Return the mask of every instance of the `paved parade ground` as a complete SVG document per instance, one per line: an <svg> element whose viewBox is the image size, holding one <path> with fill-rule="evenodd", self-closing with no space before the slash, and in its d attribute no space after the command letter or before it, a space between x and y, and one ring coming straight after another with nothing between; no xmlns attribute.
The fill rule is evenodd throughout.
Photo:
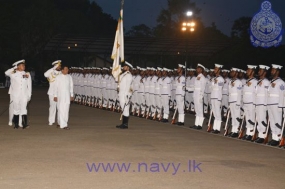
<svg viewBox="0 0 285 189"><path fill-rule="evenodd" d="M129 130L116 129L115 125L119 123L120 114L73 104L71 104L69 126L72 130L64 130L58 129L54 126L48 126L48 103L47 88L35 88L28 108L30 128L25 130L16 130L8 126L8 111L9 97L6 89L0 89L0 189L7 189L87 189L163 189L216 188L223 189L248 188L285 189L285 150L213 134L202 131L193 130L188 127L194 123L194 115L187 114L184 127L161 123L134 117L130 117Z"/></svg>

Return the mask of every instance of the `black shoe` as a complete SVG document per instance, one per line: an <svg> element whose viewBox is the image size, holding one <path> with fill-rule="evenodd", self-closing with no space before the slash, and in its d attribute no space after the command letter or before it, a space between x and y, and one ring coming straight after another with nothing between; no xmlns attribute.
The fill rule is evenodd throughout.
<svg viewBox="0 0 285 189"><path fill-rule="evenodd" d="M194 125L193 126L189 126L189 128L196 129L197 129L198 126Z"/></svg>
<svg viewBox="0 0 285 189"><path fill-rule="evenodd" d="M266 139L260 138L259 138L253 142L258 143L264 143L264 140Z"/></svg>
<svg viewBox="0 0 285 189"><path fill-rule="evenodd" d="M250 141L252 140L252 136L250 135L248 135L245 139L245 140Z"/></svg>
<svg viewBox="0 0 285 189"><path fill-rule="evenodd" d="M14 129L18 129L19 127L19 115L14 115L13 117Z"/></svg>
<svg viewBox="0 0 285 189"><path fill-rule="evenodd" d="M230 136L234 133L232 132L231 132L227 135L225 136L232 137Z"/></svg>
<svg viewBox="0 0 285 189"><path fill-rule="evenodd" d="M123 124L119 125L117 125L116 128L120 128Z"/></svg>
<svg viewBox="0 0 285 189"><path fill-rule="evenodd" d="M161 122L166 123L168 122L168 119L162 119Z"/></svg>
<svg viewBox="0 0 285 189"><path fill-rule="evenodd" d="M28 122L27 119L27 115L22 115L22 121L23 129L29 128Z"/></svg>
<svg viewBox="0 0 285 189"><path fill-rule="evenodd" d="M212 133L215 134L219 134L221 132L217 130L213 130Z"/></svg>
<svg viewBox="0 0 285 189"><path fill-rule="evenodd" d="M184 126L184 123L180 122L178 122L177 125L180 126Z"/></svg>
<svg viewBox="0 0 285 189"><path fill-rule="evenodd" d="M128 129L128 125L122 124L120 128L121 129Z"/></svg>
<svg viewBox="0 0 285 189"><path fill-rule="evenodd" d="M230 136L233 138L237 138L238 137L238 133L232 133Z"/></svg>
<svg viewBox="0 0 285 189"><path fill-rule="evenodd" d="M198 130L202 130L202 126L197 126L196 130L197 129Z"/></svg>
<svg viewBox="0 0 285 189"><path fill-rule="evenodd" d="M248 136L249 135L245 135L240 139L245 140L246 140L246 139Z"/></svg>
<svg viewBox="0 0 285 189"><path fill-rule="evenodd" d="M271 140L269 145L272 146L278 146L279 145L279 141L273 140Z"/></svg>

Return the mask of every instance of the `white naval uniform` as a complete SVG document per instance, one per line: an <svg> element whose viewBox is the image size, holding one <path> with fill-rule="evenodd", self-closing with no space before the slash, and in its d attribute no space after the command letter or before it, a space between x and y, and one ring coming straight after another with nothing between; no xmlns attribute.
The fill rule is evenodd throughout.
<svg viewBox="0 0 285 189"><path fill-rule="evenodd" d="M149 92L150 88L150 81L151 77L149 76L147 76L144 82L145 95L146 107L146 113L150 112L149 111L150 105L151 107L150 100L150 96Z"/></svg>
<svg viewBox="0 0 285 189"><path fill-rule="evenodd" d="M60 128L64 128L68 126L69 113L70 105L70 98L74 96L73 91L73 82L72 78L69 74L65 75L64 74L60 74L56 79L55 82L55 86L54 97L57 97L58 118L59 122Z"/></svg>
<svg viewBox="0 0 285 189"><path fill-rule="evenodd" d="M231 80L229 84L229 101L231 114L232 120L232 132L234 133L238 133L239 121L236 119L238 118L239 120L241 109L240 111L241 102L242 84L241 80L237 79L233 80Z"/></svg>
<svg viewBox="0 0 285 189"><path fill-rule="evenodd" d="M138 112L139 106L140 106L138 102L139 101L138 97L139 99L138 95L139 96L138 94L139 86L141 78L141 76L140 75L137 75L133 76L133 81L132 85L133 85L132 87L134 91L133 92L132 101L133 105L132 108L132 112L136 110L136 112Z"/></svg>
<svg viewBox="0 0 285 189"><path fill-rule="evenodd" d="M222 99L222 107L223 113L226 118L227 114L227 111L229 107L229 87L230 79L228 78L224 78L224 85L222 91L223 89L222 96L223 94Z"/></svg>
<svg viewBox="0 0 285 189"><path fill-rule="evenodd" d="M184 111L184 105L185 89L185 78L183 75L181 76L176 77L175 83L176 89L176 101L178 112L178 122L180 123L184 123L185 116Z"/></svg>
<svg viewBox="0 0 285 189"><path fill-rule="evenodd" d="M162 105L161 92L162 78L157 78L157 80L155 84L155 103L157 114L157 118L161 118L160 117L162 113L161 110L162 112Z"/></svg>
<svg viewBox="0 0 285 189"><path fill-rule="evenodd" d="M195 122L195 126L203 126L204 117L203 110L203 103L204 93L206 85L206 81L205 77L201 72L196 78L195 80L193 96L194 100L194 103L196 115Z"/></svg>
<svg viewBox="0 0 285 189"><path fill-rule="evenodd" d="M132 87L131 89L132 81L132 74L128 71L126 71L120 75L119 81L119 95L118 93L121 108L123 111L123 116L128 117L129 117L130 99L130 98L132 94Z"/></svg>
<svg viewBox="0 0 285 189"><path fill-rule="evenodd" d="M157 81L158 77L155 75L151 77L149 85L149 98L151 110L150 110L152 118L154 116L156 109L155 93L155 88Z"/></svg>
<svg viewBox="0 0 285 189"><path fill-rule="evenodd" d="M55 65L54 67L48 70L44 73L44 75L47 79L49 82L49 88L47 93L49 97L49 119L48 117L49 125L51 125L55 123L55 122L57 107L57 102L54 101L55 83L56 78L61 72L56 70L57 65L56 67Z"/></svg>
<svg viewBox="0 0 285 189"><path fill-rule="evenodd" d="M32 86L31 77L29 73L24 71L15 71L14 73L14 68L10 68L12 69L8 69L5 73L5 75L10 77L11 81L11 85L8 92L10 95L11 100L13 100L12 105L13 103L13 115L27 115L27 105L28 101L30 101L32 93Z"/></svg>
<svg viewBox="0 0 285 189"><path fill-rule="evenodd" d="M212 91L211 87L212 88L211 84L212 82L212 78L211 78L207 76L208 77L205 77L206 84L205 87L203 101L204 101L203 105L204 109L204 113L208 113L209 105L211 110L211 89Z"/></svg>
<svg viewBox="0 0 285 189"><path fill-rule="evenodd" d="M268 94L267 103L269 119L270 123L270 127L272 131L272 139L278 141L280 140L281 129L282 117L282 109L284 106L284 85L285 85L283 80L279 78L277 78L270 81L270 85L268 89Z"/></svg>
<svg viewBox="0 0 285 189"><path fill-rule="evenodd" d="M138 103L141 109L141 114L144 114L145 112L146 105L145 102L146 104L145 93L145 87L144 83L146 80L146 78L141 78L139 85L138 94Z"/></svg>
<svg viewBox="0 0 285 189"><path fill-rule="evenodd" d="M217 130L220 131L222 119L221 118L221 106L222 96L224 81L223 77L219 76L212 78L211 87L212 91L211 96L211 104L213 115L215 118L213 128L213 130Z"/></svg>
<svg viewBox="0 0 285 189"><path fill-rule="evenodd" d="M160 87L161 100L163 101L161 101L163 109L163 119L167 119L168 121L169 115L169 101L171 97L171 81L170 77L164 77L163 79L162 77L161 89Z"/></svg>
<svg viewBox="0 0 285 189"><path fill-rule="evenodd" d="M260 79L257 83L256 90L255 94L256 94L255 100L256 108L256 118L258 125L257 124L258 136L259 138L263 138L263 140L266 136L267 121L266 117L268 116L266 115L267 109L267 96L268 90L270 83L268 79L266 78L262 79Z"/></svg>
<svg viewBox="0 0 285 189"><path fill-rule="evenodd" d="M186 84L186 91L187 89L186 98L186 104L188 105L187 109L188 108L192 111L194 111L194 101L193 97L194 87L195 79L196 77L195 76L189 77L191 76L187 77Z"/></svg>
<svg viewBox="0 0 285 189"><path fill-rule="evenodd" d="M256 89L257 81L255 78L251 78L246 81L246 83L243 88L243 99L244 113L246 124L246 129L247 127L246 134L247 135L248 135L252 136L254 131L254 126L256 121L255 112L255 99L256 93L255 95Z"/></svg>

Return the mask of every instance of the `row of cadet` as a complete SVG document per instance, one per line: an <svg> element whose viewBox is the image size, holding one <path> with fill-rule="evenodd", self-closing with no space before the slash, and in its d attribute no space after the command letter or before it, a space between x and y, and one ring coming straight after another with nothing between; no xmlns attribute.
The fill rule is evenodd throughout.
<svg viewBox="0 0 285 189"><path fill-rule="evenodd" d="M184 125L185 111L195 112L195 123L189 127L200 130L204 124L204 114L208 113L210 118L208 131L217 134L221 132L223 120L231 122L225 126L225 135L235 138L237 137L246 140L251 140L260 143L265 143L270 131L272 140L268 144L274 146L279 145L283 135L282 130L282 111L285 105L284 98L284 81L279 77L282 66L274 64L270 67L265 65L249 65L246 71L236 68L229 70L223 69L223 65L215 64L215 68L211 70L205 68L202 64L198 64L196 69L185 69L184 65L178 64L178 68L173 70L167 68L153 67L142 68L138 67L130 70L133 78L131 86L132 96L129 102L131 106L130 113L137 116L164 122L168 122L171 109L175 110L174 118L177 113L178 119L177 125ZM85 105L113 110L119 110L120 108L117 92L118 84L112 75L112 68L79 68L73 67L70 69L74 84L75 102Z"/></svg>

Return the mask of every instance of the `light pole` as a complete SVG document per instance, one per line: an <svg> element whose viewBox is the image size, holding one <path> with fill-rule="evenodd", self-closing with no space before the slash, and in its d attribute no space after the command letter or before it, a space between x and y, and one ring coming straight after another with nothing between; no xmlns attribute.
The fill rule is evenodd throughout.
<svg viewBox="0 0 285 189"><path fill-rule="evenodd" d="M185 63L185 67L187 67L188 55L188 37L189 33L193 33L195 30L195 24L196 26L195 22L190 19L193 14L193 12L191 11L187 11L186 14L187 17L186 21L182 23L182 27L181 28L182 32L184 32L186 36L185 46L186 46L185 50L186 58Z"/></svg>

